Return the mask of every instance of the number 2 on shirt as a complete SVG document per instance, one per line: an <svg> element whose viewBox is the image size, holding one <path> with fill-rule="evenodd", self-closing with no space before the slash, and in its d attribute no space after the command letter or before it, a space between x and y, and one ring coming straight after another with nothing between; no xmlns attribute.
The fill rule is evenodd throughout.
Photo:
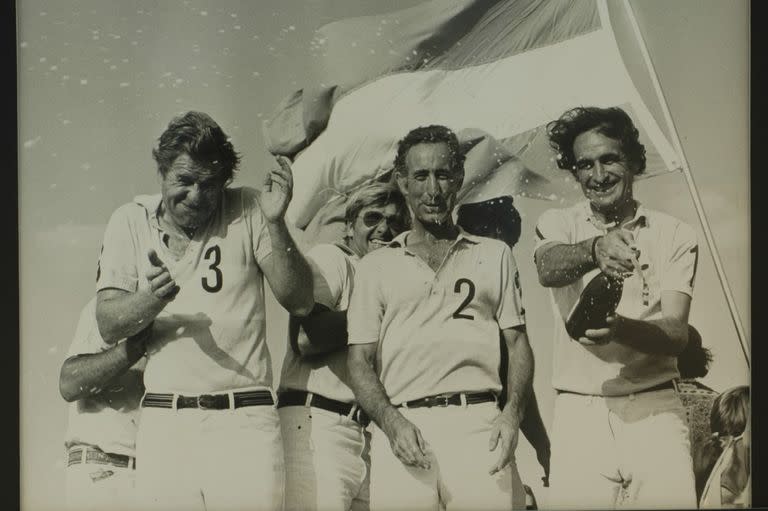
<svg viewBox="0 0 768 511"><path fill-rule="evenodd" d="M474 316L469 314L463 314L462 312L471 302L475 294L475 284L469 279L465 278L461 278L456 281L454 288L454 293L461 293L465 283L467 286L467 294L464 300L453 314L452 317L455 319L463 319L474 320Z"/></svg>
<svg viewBox="0 0 768 511"><path fill-rule="evenodd" d="M213 272L212 284L207 276L201 279L202 287L207 291L211 293L217 292L222 289L223 279L222 271L218 267L221 261L221 251L219 245L213 245L206 250L204 257L206 261L213 259L208 269Z"/></svg>

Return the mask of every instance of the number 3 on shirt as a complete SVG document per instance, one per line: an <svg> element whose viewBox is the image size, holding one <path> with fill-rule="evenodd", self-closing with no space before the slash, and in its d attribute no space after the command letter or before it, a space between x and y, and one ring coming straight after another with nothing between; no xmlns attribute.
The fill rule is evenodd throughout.
<svg viewBox="0 0 768 511"><path fill-rule="evenodd" d="M465 283L467 286L467 294L464 300L453 314L452 317L455 319L463 319L474 320L474 316L469 314L463 314L462 312L471 302L475 293L475 284L469 279L465 278L461 278L456 281L454 288L454 293L461 293Z"/></svg>
<svg viewBox="0 0 768 511"><path fill-rule="evenodd" d="M212 261L208 267L209 270L213 272L213 278L209 280L208 276L202 278L201 280L203 289L211 293L217 292L222 289L223 277L222 273L218 266L221 261L221 251L219 245L213 245L207 249L204 255L204 259L208 261L212 259Z"/></svg>

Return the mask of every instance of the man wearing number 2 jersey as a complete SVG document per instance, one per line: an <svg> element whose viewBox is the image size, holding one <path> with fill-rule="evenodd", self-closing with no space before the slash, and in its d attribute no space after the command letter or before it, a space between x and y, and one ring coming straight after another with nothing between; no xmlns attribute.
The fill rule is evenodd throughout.
<svg viewBox="0 0 768 511"><path fill-rule="evenodd" d="M264 276L277 299L290 313L301 317L312 309L312 279L309 266L294 244L282 219L293 189L289 163L281 159L280 169L269 172L261 190L228 187L240 159L222 129L206 113L190 112L171 121L153 152L160 176L161 195L141 196L114 212L105 233L97 287L97 317L100 333L108 344L151 325L141 418L137 439L137 496L143 509L281 509L284 483L282 442L272 383L271 364L265 336Z"/></svg>
<svg viewBox="0 0 768 511"><path fill-rule="evenodd" d="M413 229L400 234L389 246L366 255L359 263L348 313L348 364L351 386L358 401L378 427L372 434L370 500L371 510L414 509L507 509L524 507L524 493L514 461L519 426L532 383L533 358L525 330L524 313L516 277L517 269L511 250L501 241L469 235L453 223L451 215L464 176L463 159L455 133L442 125L413 129L399 144L395 165L396 179L412 213ZM508 347L509 381L507 400L499 411L496 401L501 388L499 334L501 330Z"/></svg>

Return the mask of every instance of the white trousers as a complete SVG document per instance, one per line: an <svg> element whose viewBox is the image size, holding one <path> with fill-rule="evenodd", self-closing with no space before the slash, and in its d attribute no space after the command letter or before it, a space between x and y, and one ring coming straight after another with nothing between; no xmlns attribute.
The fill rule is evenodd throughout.
<svg viewBox="0 0 768 511"><path fill-rule="evenodd" d="M350 418L318 408L301 406L288 406L279 409L284 446L286 476L285 511L368 511L369 504L370 433Z"/></svg>
<svg viewBox="0 0 768 511"><path fill-rule="evenodd" d="M525 508L525 492L513 457L509 466L492 476L488 472L499 459L500 442L495 451L489 451L489 441L493 420L501 413L494 402L473 405L406 409L400 408L401 413L419 428L427 444L431 466L429 470L406 466L393 454L387 437L379 428L373 428L371 453L371 511L414 510L505 510Z"/></svg>
<svg viewBox="0 0 768 511"><path fill-rule="evenodd" d="M132 511L137 509L134 497L135 469L128 467L118 467L106 464L88 463L79 463L67 466L65 477L67 509L81 511L105 511L109 510L122 511Z"/></svg>
<svg viewBox="0 0 768 511"><path fill-rule="evenodd" d="M616 508L647 509L672 508L676 509L697 508L688 430L684 408L675 390L669 389L616 397L586 396L562 392L556 397L552 433L552 452L548 509L612 509Z"/></svg>
<svg viewBox="0 0 768 511"><path fill-rule="evenodd" d="M143 509L191 511L202 510L230 511L257 510L280 511L283 503L284 473L282 442L278 415L274 406L252 406L229 410L219 410L143 408L137 438L137 493L137 497Z"/></svg>

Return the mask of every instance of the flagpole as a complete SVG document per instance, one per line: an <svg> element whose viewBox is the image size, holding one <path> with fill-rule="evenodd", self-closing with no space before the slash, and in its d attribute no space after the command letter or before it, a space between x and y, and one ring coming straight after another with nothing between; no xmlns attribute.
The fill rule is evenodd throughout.
<svg viewBox="0 0 768 511"><path fill-rule="evenodd" d="M715 265L717 276L724 291L732 320L734 324L742 351L748 368L751 368L748 342L728 283L714 239L685 155L665 97L646 45L629 0L624 0L624 5L644 59L656 91L657 95L661 101L663 112L672 137L675 148L682 159L681 169L684 175L700 221L702 225L707 243Z"/></svg>

